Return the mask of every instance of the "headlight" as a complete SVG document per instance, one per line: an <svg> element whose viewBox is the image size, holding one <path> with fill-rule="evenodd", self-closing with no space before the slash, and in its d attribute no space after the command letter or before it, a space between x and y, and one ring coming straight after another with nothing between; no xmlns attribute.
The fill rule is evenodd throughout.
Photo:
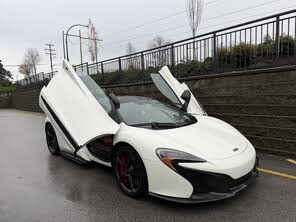
<svg viewBox="0 0 296 222"><path fill-rule="evenodd" d="M198 162L203 163L201 162L206 162L204 159L197 157L191 154L185 152L172 149L164 148L158 148L156 151L157 156L159 157L162 162L172 169L175 170L174 164L176 164L180 162Z"/></svg>

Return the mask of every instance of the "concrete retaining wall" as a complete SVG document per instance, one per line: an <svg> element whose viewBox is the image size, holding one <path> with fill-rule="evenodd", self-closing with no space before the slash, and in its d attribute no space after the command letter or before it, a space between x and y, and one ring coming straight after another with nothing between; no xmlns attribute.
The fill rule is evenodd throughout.
<svg viewBox="0 0 296 222"><path fill-rule="evenodd" d="M11 93L9 92L0 92L0 108L10 108L11 106Z"/></svg>
<svg viewBox="0 0 296 222"><path fill-rule="evenodd" d="M12 98L11 107L17 109L28 111L38 112L42 112L41 108L39 106L39 94L42 87L42 85L35 85L29 88L18 89L13 93L12 94Z"/></svg>
<svg viewBox="0 0 296 222"><path fill-rule="evenodd" d="M282 155L296 155L296 67L284 67L269 69L243 72L227 73L216 75L186 78L181 80L186 82L192 90L196 97L201 101L209 115L214 116L226 121L234 126L250 139L257 149ZM38 105L38 96L41 86L37 86L33 89L25 89L17 90L12 96L12 107L14 108L39 112L41 111ZM133 95L159 97L159 93L151 83L138 83L136 84L130 84L107 86L105 88L108 93L112 92L118 95Z"/></svg>
<svg viewBox="0 0 296 222"><path fill-rule="evenodd" d="M296 155L296 67L285 67L283 68L259 70L251 72L238 72L183 79L191 89L194 94L200 101L209 115L222 119L231 124L248 137L258 150L270 152L282 155ZM111 86L105 88L110 92L114 92L117 95L145 95L157 97L155 88L150 84L129 84L131 85Z"/></svg>

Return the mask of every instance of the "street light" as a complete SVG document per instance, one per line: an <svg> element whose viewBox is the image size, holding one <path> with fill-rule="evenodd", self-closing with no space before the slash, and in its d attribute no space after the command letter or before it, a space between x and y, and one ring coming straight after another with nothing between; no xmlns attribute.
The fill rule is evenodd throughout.
<svg viewBox="0 0 296 222"><path fill-rule="evenodd" d="M68 34L70 30L74 27L78 27L77 26L88 28L89 27L88 25L77 24L73 25L72 25L67 31L65 35L63 31L63 40L64 38L64 34L66 37L65 36L66 51L66 59L69 61L68 45Z"/></svg>

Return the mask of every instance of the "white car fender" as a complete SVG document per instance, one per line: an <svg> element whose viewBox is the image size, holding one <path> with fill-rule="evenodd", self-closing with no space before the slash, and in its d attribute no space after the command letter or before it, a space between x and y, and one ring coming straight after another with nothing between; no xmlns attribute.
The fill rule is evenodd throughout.
<svg viewBox="0 0 296 222"><path fill-rule="evenodd" d="M144 144L143 143L143 138L140 137L143 135L140 131L145 130L145 132L148 130L127 126L121 122L119 131L116 134L114 138L114 145L120 142L124 142L132 146L138 153L142 159L143 162L146 169L148 182L149 186L149 192L162 195L183 198L189 198L193 192L193 188L191 184L185 179L176 172L171 169L164 164L160 160L157 156L155 152L156 146L155 138ZM157 137L154 132L150 133L155 137ZM147 137L151 136L147 133L146 132ZM155 145L155 148L151 147Z"/></svg>

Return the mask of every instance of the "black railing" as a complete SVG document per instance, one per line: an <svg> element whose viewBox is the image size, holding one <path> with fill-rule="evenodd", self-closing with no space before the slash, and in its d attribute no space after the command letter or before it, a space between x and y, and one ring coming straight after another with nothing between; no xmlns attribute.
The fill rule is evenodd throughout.
<svg viewBox="0 0 296 222"><path fill-rule="evenodd" d="M167 65L175 76L187 76L226 72L261 68L296 64L296 9L269 16L199 35L195 37L182 40L160 47L147 50L102 61L92 64L83 64L75 66L78 69L83 66L88 66L87 72L96 80L105 84L138 81L145 81L146 73L157 71L163 66Z"/></svg>
<svg viewBox="0 0 296 222"><path fill-rule="evenodd" d="M167 64L175 76L186 76L206 74L261 68L296 64L296 9L285 12L269 16L218 30L169 44L164 46L110 59L89 65L89 74L94 76L98 81L102 81L106 84L111 84L115 82L130 81L134 81L145 80L143 73L154 71ZM125 78L124 74L129 75L133 75L133 78Z"/></svg>
<svg viewBox="0 0 296 222"><path fill-rule="evenodd" d="M42 72L35 75L30 76L26 78L19 80L15 82L16 87L19 88L30 87L31 85L35 85L39 84L43 85L48 83L57 71L53 72L47 73Z"/></svg>

